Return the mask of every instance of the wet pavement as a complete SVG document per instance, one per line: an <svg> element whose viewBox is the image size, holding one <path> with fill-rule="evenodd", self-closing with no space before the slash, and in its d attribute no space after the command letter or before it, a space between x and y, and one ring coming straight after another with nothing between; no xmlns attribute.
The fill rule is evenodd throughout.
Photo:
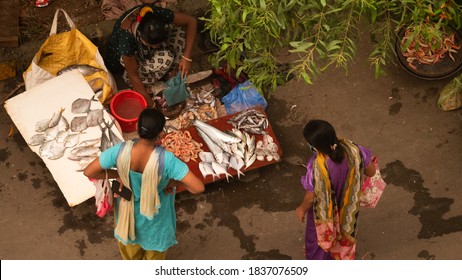
<svg viewBox="0 0 462 280"><path fill-rule="evenodd" d="M439 91L449 80L429 81L414 78L399 68L390 66L386 76L376 79L367 61L368 44L363 44L359 50L358 57L350 66L348 76L340 68L327 71L310 86L298 81L292 81L276 90L268 100L267 114L283 151L282 162L247 173L240 182L236 179L207 185L204 194L194 195L183 192L177 196L177 235L179 244L169 250L168 259L303 259L304 226L298 223L294 212L304 193L299 181L305 170L304 165L311 154L302 136L302 128L309 119L318 118L330 121L340 135L370 148L378 157L383 177L388 184L376 209L360 209L357 259L462 259L462 191L459 180L459 173L462 169L462 111L443 112L436 107ZM103 218L96 217L93 199L71 208L40 158L31 151L17 130L13 136L8 136L12 122L3 108L0 112L0 236L0 259L120 259L113 235L113 215ZM0 81L0 89L2 100L19 80Z"/></svg>

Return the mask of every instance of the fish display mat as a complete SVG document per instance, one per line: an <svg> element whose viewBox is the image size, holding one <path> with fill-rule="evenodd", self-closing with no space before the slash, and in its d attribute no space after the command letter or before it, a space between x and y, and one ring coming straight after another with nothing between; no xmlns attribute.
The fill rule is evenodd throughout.
<svg viewBox="0 0 462 280"><path fill-rule="evenodd" d="M6 101L4 106L8 114L27 143L35 133L35 126L38 121L52 117L54 113L61 108L64 108L62 115L67 119L70 125L72 119L77 116L82 116L85 114L73 114L71 111L71 106L74 101L79 98L91 99L94 93L80 72L76 71L72 71L58 76L43 83ZM75 206L87 200L95 195L95 186L83 173L78 171L79 165L77 161L68 160L68 156L72 148L67 148L63 157L55 160L51 160L46 158L41 158L46 165L70 206ZM99 126L89 127L80 135L80 142L91 139L101 138L102 132ZM91 110L104 108L100 102L96 101L91 103ZM103 109L104 119L108 123L112 122L112 117ZM121 133L113 126L111 130L119 137L123 139ZM39 146L28 146L39 156Z"/></svg>

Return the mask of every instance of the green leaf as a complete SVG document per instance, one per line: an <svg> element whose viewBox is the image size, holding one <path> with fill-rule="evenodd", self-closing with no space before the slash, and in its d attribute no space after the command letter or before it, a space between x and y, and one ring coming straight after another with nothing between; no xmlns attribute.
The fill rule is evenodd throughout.
<svg viewBox="0 0 462 280"><path fill-rule="evenodd" d="M265 0L261 0L259 1L260 3L260 7L264 10L266 10L266 4Z"/></svg>
<svg viewBox="0 0 462 280"><path fill-rule="evenodd" d="M326 0L321 0L320 2L323 8L324 7L326 6Z"/></svg>
<svg viewBox="0 0 462 280"><path fill-rule="evenodd" d="M246 18L248 14L248 10L246 9L244 9L242 15L242 22L245 23L246 22Z"/></svg>
<svg viewBox="0 0 462 280"><path fill-rule="evenodd" d="M302 72L300 73L306 83L311 84L312 84L311 78L309 76L306 72Z"/></svg>
<svg viewBox="0 0 462 280"><path fill-rule="evenodd" d="M230 44L226 43L224 43L223 45L222 43L221 50L224 51L229 48Z"/></svg>
<svg viewBox="0 0 462 280"><path fill-rule="evenodd" d="M377 18L377 7L373 6L371 9L371 22L374 23L375 23L375 22Z"/></svg>

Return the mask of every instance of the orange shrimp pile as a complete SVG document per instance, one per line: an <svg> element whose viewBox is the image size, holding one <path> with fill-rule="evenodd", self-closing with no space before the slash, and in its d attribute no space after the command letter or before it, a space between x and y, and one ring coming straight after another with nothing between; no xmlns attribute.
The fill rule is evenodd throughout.
<svg viewBox="0 0 462 280"><path fill-rule="evenodd" d="M404 51L402 51L402 55L405 57L408 64L412 69L417 70L413 62L417 62L423 64L434 64L438 62L446 56L447 52L452 61L456 61L451 53L456 53L460 49L461 45L455 44L455 35L451 34L450 36L445 36L441 45L438 49L432 49L432 44L434 48L435 42L433 42L430 44L425 44L421 38L418 40L414 39L408 48ZM400 42L403 44L409 39L411 31L410 30L406 30L405 34Z"/></svg>
<svg viewBox="0 0 462 280"><path fill-rule="evenodd" d="M161 141L161 145L166 148L166 150L171 152L177 157L183 161L188 162L191 160L195 161L199 154L202 150L202 144L195 141L192 138L189 131L176 131L166 135Z"/></svg>

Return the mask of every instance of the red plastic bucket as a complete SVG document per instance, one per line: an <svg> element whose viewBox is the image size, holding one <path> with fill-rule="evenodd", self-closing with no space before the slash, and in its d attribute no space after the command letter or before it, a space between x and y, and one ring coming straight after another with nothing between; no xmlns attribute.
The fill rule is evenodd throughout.
<svg viewBox="0 0 462 280"><path fill-rule="evenodd" d="M124 90L116 94L111 101L110 106L111 113L114 117L119 123L121 127L122 131L127 133L135 131L139 116L142 111L147 107L147 103L143 96L137 92L130 90Z"/></svg>

